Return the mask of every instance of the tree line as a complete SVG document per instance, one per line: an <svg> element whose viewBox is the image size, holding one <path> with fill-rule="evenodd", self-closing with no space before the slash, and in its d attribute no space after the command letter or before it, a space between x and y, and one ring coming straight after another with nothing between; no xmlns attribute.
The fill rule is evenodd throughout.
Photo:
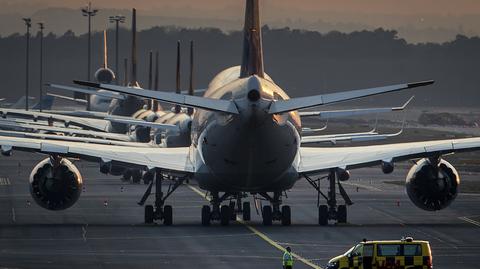
<svg viewBox="0 0 480 269"><path fill-rule="evenodd" d="M265 58L265 69L274 80L292 96L302 96L342 90L368 87L432 79L436 80L435 86L406 93L402 95L415 93L417 97L416 106L478 106L480 78L477 73L480 65L480 38L459 35L452 41L439 44L434 43L411 44L398 37L397 31L380 29L347 33L334 31L324 34L314 31L299 30L287 28L275 29L263 26L263 35ZM139 78L142 86L147 87L148 75L148 51L160 51L160 88L164 90L175 89L176 40L182 41L182 81L185 89L188 84L188 41L195 40L195 83L197 87L206 87L215 74L228 67L239 64L241 60L242 35L240 31L226 32L212 28L191 29L172 27L156 27L138 32ZM45 82L71 84L72 79L86 79L87 61L87 35L78 36L69 31L62 35L47 34L44 39L45 55ZM12 99L23 95L25 87L25 35L18 33L5 37L0 37L0 73L2 84L0 96ZM30 91L37 95L39 76L39 36L34 34L31 39ZM131 33L123 27L120 32L120 69L115 73L123 80L123 58L130 58ZM94 33L92 37L92 73L101 65L103 49L102 33ZM362 103L387 104L398 103L397 98L403 94L392 94L381 98L370 98ZM114 30L109 30L108 37L109 66L113 69L115 65Z"/></svg>

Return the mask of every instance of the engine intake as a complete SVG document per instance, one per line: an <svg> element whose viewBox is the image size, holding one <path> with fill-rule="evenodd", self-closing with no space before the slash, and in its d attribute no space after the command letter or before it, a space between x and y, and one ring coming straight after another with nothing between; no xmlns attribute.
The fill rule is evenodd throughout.
<svg viewBox="0 0 480 269"><path fill-rule="evenodd" d="M431 211L441 210L449 206L455 199L457 195L460 182L460 178L456 169L448 162L442 159L439 160L437 165L433 164L429 159L422 159L409 170L406 181L406 191L411 201L418 207L424 210Z"/></svg>
<svg viewBox="0 0 480 269"><path fill-rule="evenodd" d="M55 211L69 208L78 200L82 191L83 181L79 171L74 164L67 159L63 158L55 166L53 158L46 158L35 166L30 175L30 193L38 205L46 209Z"/></svg>

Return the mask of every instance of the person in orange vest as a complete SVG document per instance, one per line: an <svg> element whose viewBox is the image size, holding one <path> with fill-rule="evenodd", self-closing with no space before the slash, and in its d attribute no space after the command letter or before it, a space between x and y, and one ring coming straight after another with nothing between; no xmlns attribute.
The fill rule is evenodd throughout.
<svg viewBox="0 0 480 269"><path fill-rule="evenodd" d="M293 267L293 256L291 252L291 248L290 247L286 247L286 251L284 252L282 261L283 267L285 269L292 269Z"/></svg>

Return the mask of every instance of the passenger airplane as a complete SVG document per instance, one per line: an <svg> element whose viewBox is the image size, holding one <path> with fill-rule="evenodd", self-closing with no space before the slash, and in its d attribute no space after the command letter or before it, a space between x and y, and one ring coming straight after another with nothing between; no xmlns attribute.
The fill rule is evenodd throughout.
<svg viewBox="0 0 480 269"><path fill-rule="evenodd" d="M480 150L480 138L446 140L350 147L305 147L301 145L302 127L298 110L375 95L429 85L434 81L429 81L295 98L291 98L264 72L262 40L258 0L246 0L243 55L241 66L227 69L213 79L203 97L138 89L98 83L76 81L82 85L195 108L191 135L192 143L190 147L168 148L148 148L136 146L103 145L66 141L54 141L30 138L0 137L2 153L9 155L13 149L39 152L51 155L33 169L30 179L31 194L40 206L53 210L66 209L77 201L81 193L83 181L79 171L67 158L71 157L130 165L150 169L156 169L155 204L145 206L145 222L161 220L167 225L171 225L173 220L172 208L164 202L186 179L195 179L200 187L211 194L211 206L205 205L202 209L202 225L208 225L213 221L220 221L222 225L228 225L233 212L230 206L221 204L232 199L237 201L236 212L242 213L245 220L250 220L250 206L248 202L241 203L247 194L260 195L271 203L262 208L263 225L271 225L273 221L280 221L284 225L291 225L291 207L283 205L284 192L292 188L298 180L305 178L321 194L320 186L311 178L321 173L328 174L329 187L325 205L318 205L318 223L325 226L329 220L347 222L346 205L338 205L336 196L337 186L347 205L352 204L341 183L349 178L349 170L357 168L379 165L384 173L393 173L395 162L419 158L408 174L406 184L407 193L414 204L425 210L440 210L446 208L456 197L460 178L454 167L441 157L447 153ZM174 184L165 194L162 190L162 181L169 177L174 179ZM153 188L151 184L140 203L144 204Z"/></svg>

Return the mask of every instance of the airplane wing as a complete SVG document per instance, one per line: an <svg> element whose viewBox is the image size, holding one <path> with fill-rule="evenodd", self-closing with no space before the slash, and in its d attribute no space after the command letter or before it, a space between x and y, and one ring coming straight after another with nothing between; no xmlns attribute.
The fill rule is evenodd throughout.
<svg viewBox="0 0 480 269"><path fill-rule="evenodd" d="M347 147L322 148L304 147L300 148L297 171L301 173L313 173L327 171L328 169L337 168L351 169L371 166L379 164L383 161L388 162L395 162L418 158L438 156L450 153L459 152L480 150L480 138L468 138L464 139L431 141L403 143L369 146Z"/></svg>
<svg viewBox="0 0 480 269"><path fill-rule="evenodd" d="M51 96L57 98L74 102L78 103L87 104L88 102L87 100L83 99L79 99L66 96L51 93L47 93L48 96Z"/></svg>
<svg viewBox="0 0 480 269"><path fill-rule="evenodd" d="M326 119L346 117L366 115L371 114L375 114L391 112L404 110L408 105L414 98L413 95L404 105L399 107L381 108L372 108L360 109L344 110L322 111L317 111L299 112L300 117L318 117L322 119Z"/></svg>
<svg viewBox="0 0 480 269"><path fill-rule="evenodd" d="M21 132L17 131L12 131L0 130L0 136L32 138L50 140L69 141L89 143L96 144L111 145L124 146L147 147L157 147L153 144L147 143L132 142L119 140L113 140L105 138L95 138L85 137L69 136L52 134L38 133Z"/></svg>
<svg viewBox="0 0 480 269"><path fill-rule="evenodd" d="M306 136L302 137L301 142L302 145L308 144L323 143L327 143L336 144L340 142L360 142L373 141L384 140L389 138L398 136L402 134L403 130L392 134L379 134L374 132L366 133L343 134L337 135L328 135L310 136Z"/></svg>
<svg viewBox="0 0 480 269"><path fill-rule="evenodd" d="M133 141L133 137L125 134L120 134L114 133L93 131L80 129L76 128L68 128L53 126L33 124L34 123L27 123L8 120L0 119L0 127L8 129L18 130L39 132L40 131L52 133L62 133L67 135L84 136L96 138L108 139L112 140L129 142Z"/></svg>
<svg viewBox="0 0 480 269"><path fill-rule="evenodd" d="M77 84L85 86L102 89L110 91L122 93L144 98L153 99L165 102L213 111L223 112L231 114L239 114L238 109L233 101L217 99L186 95L167 92L154 91L150 90L135 88L89 82L81 81L73 81Z"/></svg>
<svg viewBox="0 0 480 269"><path fill-rule="evenodd" d="M188 147L178 148L161 148L157 147L153 148L146 147L106 145L94 144L66 141L44 140L19 137L12 137L0 136L0 142L2 154L7 154L13 150L33 151L48 154L54 154L66 157L74 157L89 160L108 162L112 161L145 167L149 169L158 168L175 171L189 173L194 172L194 166L191 161Z"/></svg>
<svg viewBox="0 0 480 269"><path fill-rule="evenodd" d="M107 117L111 115L106 112L91 111L79 110L75 111L57 110L48 110L46 111L44 110L45 113L49 113L58 115L62 115L76 117L84 117L88 118L105 119L105 117Z"/></svg>
<svg viewBox="0 0 480 269"><path fill-rule="evenodd" d="M6 118L11 115L11 116L25 118L31 118L35 120L41 119L46 120L51 120L63 122L67 125L73 125L84 128L91 129L99 131L108 131L110 126L110 122L102 119L95 119L75 117L62 115L57 115L49 113L33 111L27 111L19 109L10 109L0 108L0 116Z"/></svg>
<svg viewBox="0 0 480 269"><path fill-rule="evenodd" d="M289 99L287 100L279 100L272 103L269 112L271 114L276 114L323 105L329 104L371 96L391 92L414 88L433 84L435 81L426 81L422 82L393 85L389 86L365 89L339 92L328 94Z"/></svg>

